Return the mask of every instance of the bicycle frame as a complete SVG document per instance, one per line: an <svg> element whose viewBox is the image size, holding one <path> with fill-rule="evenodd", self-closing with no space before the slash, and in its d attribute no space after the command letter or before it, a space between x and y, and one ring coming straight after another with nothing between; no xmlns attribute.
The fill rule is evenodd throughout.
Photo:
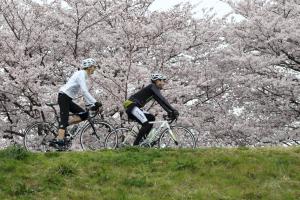
<svg viewBox="0 0 300 200"><path fill-rule="evenodd" d="M75 124L72 126L77 126L76 130L74 131L76 132L71 133L69 132L73 129L71 127L71 130L66 133L69 134L70 139L73 140L81 131L84 126L87 126L85 125L91 122L85 121L83 122L85 123L81 123ZM94 126L92 126L93 128L94 130Z"/></svg>
<svg viewBox="0 0 300 200"><path fill-rule="evenodd" d="M62 148L57 148L57 145L52 145L54 140L57 135L59 127L59 116L57 112L55 106L59 104L47 103L45 104L51 108L52 112L48 114L49 111L47 109L47 115L43 115L43 111L41 111L41 117L43 117L42 121L37 121L32 123L27 126L24 135L24 145L27 150L38 151L50 151L52 148L57 149L69 149L72 145L72 141L80 134L80 144L83 150L88 149L94 150L95 149L99 149L103 147L102 143L105 142L104 147L114 148L117 144L117 136L111 137L107 139L110 132L115 129L112 125L104 121L103 116L101 113L101 109L94 110L87 106L88 115L86 120L79 122L81 123L69 123L72 124L65 133L65 140L64 144ZM98 128L102 130L97 135ZM96 118L97 116L101 116L101 118ZM103 131L106 134L102 134Z"/></svg>
<svg viewBox="0 0 300 200"><path fill-rule="evenodd" d="M193 134L188 128L178 125L172 123L178 120L175 118L169 118L168 116L164 116L163 120L157 121L150 121L151 125L156 124L147 136L143 138L139 146L150 147L157 146L160 148L190 148L196 148L196 140ZM129 127L128 125L116 128L115 131L111 132L110 135L117 135L118 139L117 143L118 143L117 147L125 147L132 146L136 140L138 132L138 123L129 123Z"/></svg>
<svg viewBox="0 0 300 200"><path fill-rule="evenodd" d="M82 128L86 126L89 122L90 123L93 130L95 133L95 129L94 124L92 120L93 117L92 117L89 115L87 120L81 122L85 122L83 123L74 124L76 127L76 125L79 127L77 127L75 132L71 134L69 134L70 140L72 140L81 132ZM59 116L55 107L54 106L58 104L54 104L48 103L50 104L45 104L50 107L51 107L54 112L56 122L54 123L59 123ZM68 116L70 116L74 115L72 114L70 115Z"/></svg>
<svg viewBox="0 0 300 200"><path fill-rule="evenodd" d="M157 128L152 128L150 132L146 138L140 145L149 145L157 139L158 139L159 134L161 133L161 134L166 131L171 135L171 138L175 141L173 142L177 142L177 140L171 129L170 125L168 121L151 121L150 124L159 124L161 125ZM153 131L155 132L152 132Z"/></svg>

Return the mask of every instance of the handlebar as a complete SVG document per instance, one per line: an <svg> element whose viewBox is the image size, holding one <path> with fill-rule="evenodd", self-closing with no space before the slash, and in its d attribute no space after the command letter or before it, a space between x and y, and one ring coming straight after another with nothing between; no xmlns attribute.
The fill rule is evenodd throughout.
<svg viewBox="0 0 300 200"><path fill-rule="evenodd" d="M90 112L89 113L90 118L94 118L99 114L102 119L103 119L103 113L102 115L103 111L102 106L95 110L92 109L93 107L94 106L86 105L86 111Z"/></svg>

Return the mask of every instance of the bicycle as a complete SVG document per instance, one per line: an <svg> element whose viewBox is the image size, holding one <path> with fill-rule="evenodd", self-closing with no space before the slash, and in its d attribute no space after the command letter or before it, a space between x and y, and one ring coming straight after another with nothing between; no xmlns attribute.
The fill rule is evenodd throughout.
<svg viewBox="0 0 300 200"><path fill-rule="evenodd" d="M164 120L160 121L154 121L148 123L157 124L161 124L157 127L153 127L147 137L143 139L139 146L144 147L172 148L196 148L196 140L192 132L187 128L182 126L174 125L170 125L177 120L167 118L167 116L163 116ZM132 146L135 139L138 133L138 128L136 124L130 127L124 127L116 128L114 131L110 132L106 139L109 141L110 137L115 138L117 134L117 148L124 147Z"/></svg>
<svg viewBox="0 0 300 200"><path fill-rule="evenodd" d="M25 129L24 138L24 145L27 150L35 152L44 152L58 150L68 150L72 146L72 142L79 133L80 135L80 145L83 150L94 150L106 148L115 148L117 144L117 137L110 137L108 141L106 138L110 132L114 130L114 127L110 124L102 119L96 119L96 117L99 113L97 110L94 114L90 116L90 109L86 109L89 113L88 119L74 126L68 131L66 133L65 145L60 149L55 148L50 145L51 141L56 137L58 131L58 127L59 117L56 110L54 106L59 104L47 103L45 104L53 110L55 117L54 122L47 122L46 120L35 122L31 124ZM104 144L105 141L108 144Z"/></svg>

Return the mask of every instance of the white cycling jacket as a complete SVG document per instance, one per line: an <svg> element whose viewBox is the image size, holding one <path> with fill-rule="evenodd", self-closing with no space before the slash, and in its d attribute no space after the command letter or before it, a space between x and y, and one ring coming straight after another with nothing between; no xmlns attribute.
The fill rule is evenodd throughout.
<svg viewBox="0 0 300 200"><path fill-rule="evenodd" d="M87 105L93 105L96 101L94 97L89 93L87 85L87 80L88 76L86 71L82 70L75 72L69 79L66 84L61 87L59 91L64 93L73 99L79 92L80 89L84 97L85 101Z"/></svg>

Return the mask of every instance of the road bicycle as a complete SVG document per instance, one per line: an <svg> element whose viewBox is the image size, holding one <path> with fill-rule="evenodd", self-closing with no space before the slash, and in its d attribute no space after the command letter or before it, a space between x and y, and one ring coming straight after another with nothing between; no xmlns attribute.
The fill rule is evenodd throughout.
<svg viewBox="0 0 300 200"><path fill-rule="evenodd" d="M71 126L69 131L66 131L65 144L62 148L57 148L52 146L51 143L56 136L58 132L58 127L59 117L55 108L56 104L50 103L45 104L52 109L56 119L52 122L42 121L34 122L28 126L25 130L24 137L24 145L27 150L35 152L43 152L61 150L67 150L71 147L73 142L77 135L80 135L80 145L83 150L96 150L106 148L115 148L117 144L117 137L110 136L108 140L106 138L115 128L109 123L103 120L103 115L100 119L97 117L99 113L98 111L93 112L88 107L87 110L89 113L88 119L78 124ZM69 115L72 116L72 114Z"/></svg>
<svg viewBox="0 0 300 200"><path fill-rule="evenodd" d="M169 119L166 115L162 121L158 121L148 122L154 124L154 125L147 137L143 139L139 146L145 147L168 148L196 148L196 140L193 134L188 128L181 126L176 125L172 125L172 123L176 122L176 119ZM117 148L124 147L132 146L135 139L138 133L138 127L135 122L135 124L128 127L124 127L116 128L114 131L110 132L106 139L111 140L110 138L116 138L117 134Z"/></svg>

